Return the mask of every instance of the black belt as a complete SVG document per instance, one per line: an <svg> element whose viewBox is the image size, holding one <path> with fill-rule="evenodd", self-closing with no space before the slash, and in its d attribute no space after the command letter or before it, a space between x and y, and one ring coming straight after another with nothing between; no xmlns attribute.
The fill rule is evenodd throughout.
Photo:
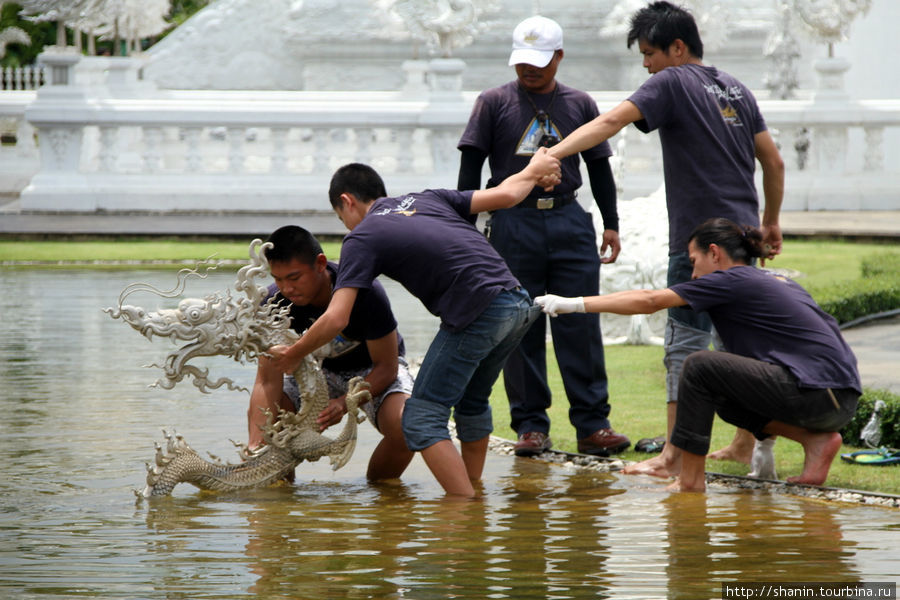
<svg viewBox="0 0 900 600"><path fill-rule="evenodd" d="M527 198L518 204L519 207L534 208L544 210L558 208L565 206L576 200L577 192L570 192L570 193L557 196L535 197Z"/></svg>

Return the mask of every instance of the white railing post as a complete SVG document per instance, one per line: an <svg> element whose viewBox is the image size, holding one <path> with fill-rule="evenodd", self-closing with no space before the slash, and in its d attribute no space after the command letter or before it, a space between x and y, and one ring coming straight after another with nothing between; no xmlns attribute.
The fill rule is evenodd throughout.
<svg viewBox="0 0 900 600"><path fill-rule="evenodd" d="M104 125L99 127L100 134L99 139L100 149L99 147L98 166L101 172L112 173L116 171L116 160L118 156L117 147L117 142L119 129L116 126Z"/></svg>
<svg viewBox="0 0 900 600"><path fill-rule="evenodd" d="M147 173L156 173L162 170L163 162L163 158L161 149L163 137L163 132L160 127L144 126L142 131L143 135L143 151L141 155L143 168Z"/></svg>
<svg viewBox="0 0 900 600"><path fill-rule="evenodd" d="M242 127L227 127L228 153L228 171L235 174L244 172L245 156L245 148L244 150L246 130Z"/></svg>
<svg viewBox="0 0 900 600"><path fill-rule="evenodd" d="M880 126L866 126L864 129L864 146L863 171L868 172L881 172L884 168L884 127Z"/></svg>
<svg viewBox="0 0 900 600"><path fill-rule="evenodd" d="M47 68L48 82L38 93L36 102L29 108L45 107L59 115L65 115L65 108L84 102L83 91L74 84L74 66L80 61L80 55L71 51L53 47L38 55L38 61ZM83 134L83 124L60 118L51 123L32 120L39 133L41 162L42 168L52 171L76 173L79 169L81 158L81 149Z"/></svg>
<svg viewBox="0 0 900 600"><path fill-rule="evenodd" d="M288 168L288 159L286 149L286 145L289 129L285 127L271 127L270 134L272 146L272 151L270 165L270 173L283 174L287 172Z"/></svg>
<svg viewBox="0 0 900 600"><path fill-rule="evenodd" d="M188 126L180 129L184 140L185 148L184 157L185 171L190 174L196 174L202 172L203 164L203 159L200 150L200 139L202 128L198 127Z"/></svg>

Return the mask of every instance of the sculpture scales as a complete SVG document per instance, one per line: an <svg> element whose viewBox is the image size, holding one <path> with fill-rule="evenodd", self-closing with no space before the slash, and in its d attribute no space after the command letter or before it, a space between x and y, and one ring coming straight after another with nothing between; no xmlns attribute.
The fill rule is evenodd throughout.
<svg viewBox="0 0 900 600"><path fill-rule="evenodd" d="M199 264L196 268L179 270L177 286L169 291L161 291L146 283L129 284L119 295L117 308L104 309L112 318L121 319L147 338L166 337L186 343L168 355L163 365L150 365L164 369L164 377L152 385L170 389L189 374L198 390L205 393L225 385L230 389L247 391L225 377L210 382L207 371L189 363L194 357L224 355L242 363L257 359L272 345L293 343L299 337L290 327L288 308L265 302L266 288L255 284L254 279L268 274L268 264L263 251L269 246L255 238L249 248L250 262L238 271L235 288L246 297L233 297L230 292L180 300L177 308L149 312L140 307L124 304L127 297L136 292L150 292L165 299L181 295L190 276L204 278L215 265ZM347 397L347 421L337 437L331 438L321 434L315 421L317 416L329 401L328 387L321 369L320 351L306 357L294 373L301 393L301 407L298 413L279 412L277 421L271 413L263 430L265 445L251 453L239 443L241 463L226 464L212 457L214 462L203 459L178 435L165 433L165 447L157 443L155 465L149 465L145 489L134 492L141 498L168 495L179 482L188 482L203 490L230 491L266 486L289 476L299 463L328 456L335 471L347 463L355 448L358 424L365 418L358 415L358 405L372 398L362 377L351 380Z"/></svg>

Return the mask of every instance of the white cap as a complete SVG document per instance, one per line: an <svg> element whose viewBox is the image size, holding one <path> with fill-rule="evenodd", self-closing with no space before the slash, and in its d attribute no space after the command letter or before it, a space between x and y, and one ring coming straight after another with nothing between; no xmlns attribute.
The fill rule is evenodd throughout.
<svg viewBox="0 0 900 600"><path fill-rule="evenodd" d="M563 33L559 24L548 18L540 16L534 16L524 20L515 27L513 34L512 52L509 59L509 66L524 63L540 68L547 66L553 57L555 51L563 48Z"/></svg>

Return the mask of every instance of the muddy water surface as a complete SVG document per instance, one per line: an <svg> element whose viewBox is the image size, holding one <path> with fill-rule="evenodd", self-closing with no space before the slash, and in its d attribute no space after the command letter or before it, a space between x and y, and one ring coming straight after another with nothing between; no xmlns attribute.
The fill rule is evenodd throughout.
<svg viewBox="0 0 900 600"><path fill-rule="evenodd" d="M372 486L364 478L366 458L379 437L368 424L361 425L359 447L349 465L333 473L325 462L300 465L294 485L242 494L216 495L179 485L172 498L136 505L132 490L143 485L144 463L153 459L153 442L162 441L161 428L177 429L194 448L230 459L235 452L228 439L245 439L246 393L221 391L205 396L185 381L172 390L147 388L159 373L142 365L160 361L171 346L164 340L150 342L100 310L115 303L120 290L131 281L146 280L170 289L173 273L4 270L0 280L0 598L513 598L721 598L721 583L900 581L900 510L831 504L763 493L715 488L705 495L664 493L659 481L582 470L503 456L489 455L480 501L447 502L418 457L399 484ZM402 290L390 289L412 354L422 354L435 324ZM211 360L210 367L248 386L252 382L253 365ZM187 295L198 296L233 285L233 272L191 284ZM153 309L165 302L146 295L129 301Z"/></svg>

